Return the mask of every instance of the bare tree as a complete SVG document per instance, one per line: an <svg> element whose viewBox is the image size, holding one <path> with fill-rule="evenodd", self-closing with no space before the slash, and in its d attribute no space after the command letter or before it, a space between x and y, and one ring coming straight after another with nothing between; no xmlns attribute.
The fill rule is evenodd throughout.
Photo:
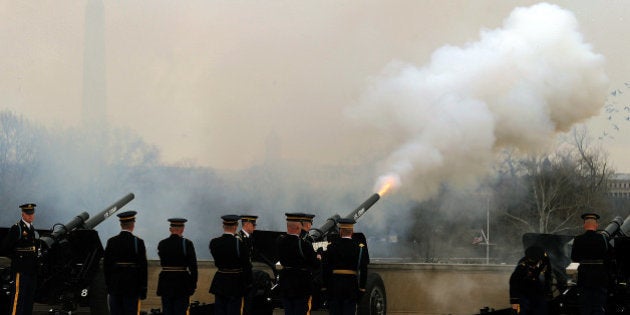
<svg viewBox="0 0 630 315"><path fill-rule="evenodd" d="M19 116L10 111L5 111L0 112L0 193L4 202L17 205L17 199L27 192L32 190L33 182L33 176L36 172L38 158L37 157L42 139L43 130L34 126L28 121L21 116Z"/></svg>
<svg viewBox="0 0 630 315"><path fill-rule="evenodd" d="M512 171L506 172L504 167L500 173L499 185L495 185L495 189L500 193L503 212L507 218L523 232L556 233L565 232L576 227L576 218L586 210L599 209L605 204L606 200L607 181L612 172L608 167L606 157L601 149L592 145L585 128L574 129L569 139L560 144L554 152L535 155L530 155L515 162L512 155L506 155L511 161L502 164L516 166ZM516 191L507 191L514 188Z"/></svg>

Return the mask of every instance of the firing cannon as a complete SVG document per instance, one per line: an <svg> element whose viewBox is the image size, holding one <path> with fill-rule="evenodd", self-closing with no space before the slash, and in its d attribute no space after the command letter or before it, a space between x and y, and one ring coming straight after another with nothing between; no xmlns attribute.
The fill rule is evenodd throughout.
<svg viewBox="0 0 630 315"><path fill-rule="evenodd" d="M337 228L337 222L342 217L338 214L336 214L326 220L326 222L318 229L314 228L308 232L315 241L320 241L324 240L327 235L332 232L336 232ZM380 199L380 195L378 193L374 193L364 202L358 207L347 215L346 214L345 218L350 218L356 221L371 207Z"/></svg>
<svg viewBox="0 0 630 315"><path fill-rule="evenodd" d="M54 224L50 231L41 231L39 259L38 282L35 298L35 302L60 308L55 313L66 314L75 310L79 306L90 307L90 314L108 314L105 283L100 263L104 249L95 227L134 199L134 194L130 193L91 217L87 212L82 212L65 224ZM3 277L2 290L1 295L6 297L11 295L12 285L4 282L12 280ZM2 309L0 314L4 314Z"/></svg>
<svg viewBox="0 0 630 315"><path fill-rule="evenodd" d="M278 278L275 262L279 260L275 245L276 238L285 232L256 230L252 235L254 246L254 261L267 265L272 272L264 272L260 270L254 270L254 286L260 293L255 302L255 309L261 314L271 314L274 308L281 308L282 304L276 291ZM384 283L379 274L372 272L368 272L366 287L366 293L359 303L357 311L358 315L386 315L386 295ZM308 232L314 241L314 250L326 250L320 246L338 237L337 223L341 217L338 213L325 220L327 221L319 228L313 228ZM358 207L346 215L344 218L352 218L356 221L382 197L378 193L374 193ZM324 309L326 301L317 294L320 290L321 283L315 283L314 295L312 299L312 310ZM352 237L367 245L364 234L355 232ZM270 279L269 273L273 275Z"/></svg>

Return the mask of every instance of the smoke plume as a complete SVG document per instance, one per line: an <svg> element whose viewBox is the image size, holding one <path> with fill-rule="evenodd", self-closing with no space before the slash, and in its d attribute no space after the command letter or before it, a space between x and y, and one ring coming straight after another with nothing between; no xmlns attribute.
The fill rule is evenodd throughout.
<svg viewBox="0 0 630 315"><path fill-rule="evenodd" d="M424 198L434 193L442 182L462 183L473 179L486 172L497 149L508 146L527 152L548 144L556 133L569 130L571 126L597 114L603 106L608 80L604 72L604 57L596 53L579 32L575 16L570 12L554 5L543 3L528 7L516 8L504 21L501 28L481 31L479 40L460 47L444 46L434 52L428 64L420 67L400 61L392 61L379 76L370 79L369 87L360 104L348 111L351 116L373 123L401 141L384 163L384 177L400 178L401 183L414 182L414 192Z"/></svg>

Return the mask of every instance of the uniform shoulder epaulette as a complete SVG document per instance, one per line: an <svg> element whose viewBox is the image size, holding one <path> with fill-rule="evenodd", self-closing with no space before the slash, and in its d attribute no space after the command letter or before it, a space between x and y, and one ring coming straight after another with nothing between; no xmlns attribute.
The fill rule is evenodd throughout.
<svg viewBox="0 0 630 315"><path fill-rule="evenodd" d="M361 243L360 242L359 247L365 247L365 244Z"/></svg>

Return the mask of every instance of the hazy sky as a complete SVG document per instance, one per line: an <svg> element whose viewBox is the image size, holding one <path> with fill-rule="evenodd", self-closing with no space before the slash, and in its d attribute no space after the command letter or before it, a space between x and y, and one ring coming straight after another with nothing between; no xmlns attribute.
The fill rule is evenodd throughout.
<svg viewBox="0 0 630 315"><path fill-rule="evenodd" d="M371 90L370 79L380 75L395 61L421 68L430 63L432 54L446 45L461 47L480 40L480 31L500 28L515 7L532 5L538 1L441 1L336 1L178 1L152 0L148 1L106 1L102 2L107 118L112 126L132 128L147 141L159 146L166 163L196 163L217 168L241 169L264 159L266 142L273 133L281 142L280 155L285 158L338 164L361 161L363 156L387 158L400 144L401 135L348 116L348 108L363 109L358 104ZM0 105L48 126L73 126L81 124L86 14L87 1L49 1L27 2L0 0ZM617 89L626 93L629 69L630 43L625 40L630 9L629 1L550 1L574 13L584 42L592 45L592 51L605 57L604 71L610 79L606 93ZM589 122L593 137L606 134L602 141L615 168L630 173L630 163L627 159L630 127L624 107L630 100L619 95L608 101L617 103L616 111L606 112L602 102L602 114Z"/></svg>

